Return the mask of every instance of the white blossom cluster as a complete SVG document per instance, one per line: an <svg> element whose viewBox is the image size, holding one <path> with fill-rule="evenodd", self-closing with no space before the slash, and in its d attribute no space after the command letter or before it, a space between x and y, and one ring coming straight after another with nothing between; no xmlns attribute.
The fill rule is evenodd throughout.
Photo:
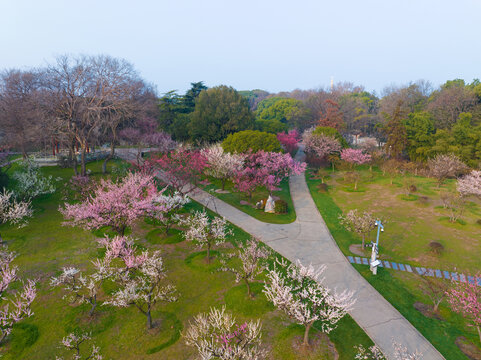
<svg viewBox="0 0 481 360"><path fill-rule="evenodd" d="M198 314L190 324L185 334L183 335L187 345L195 347L198 351L199 355L199 359L204 360L218 359L225 360L258 360L265 359L267 355L267 351L261 348L261 325L259 320L246 322L240 325L236 324L236 319L230 314L225 312L225 307L219 309L211 308L210 312Z"/></svg>
<svg viewBox="0 0 481 360"><path fill-rule="evenodd" d="M321 324L321 332L328 333L335 328L338 321L351 309L355 302L353 298L353 292L345 290L341 293L334 291L330 291L323 283L321 276L325 269L325 266L315 269L312 265L304 266L300 263L287 265L286 262L277 260L276 266L268 274L268 283L265 287L264 292L269 300L275 305L298 323L305 326L310 326L317 321ZM279 265L281 269L277 269Z"/></svg>
<svg viewBox="0 0 481 360"><path fill-rule="evenodd" d="M55 192L55 186L53 182L52 176L46 177L40 174L39 168L37 164L25 160L21 166L20 170L16 171L12 177L17 181L16 190L19 196L24 199L31 199L43 194L49 194Z"/></svg>
<svg viewBox="0 0 481 360"><path fill-rule="evenodd" d="M30 201L21 201L16 199L14 193L5 189L0 194L0 224L9 222L9 223L17 225L18 224L26 224L26 219L32 216L33 212L29 205L31 205Z"/></svg>
<svg viewBox="0 0 481 360"><path fill-rule="evenodd" d="M83 358L80 354L80 348L81 344L91 339L90 334L85 333L79 334L71 333L62 339L61 344L67 349L73 351L72 360L83 360L81 359L90 360L102 360L103 356L100 353L100 348L94 345L92 347L91 354ZM56 356L56 360L63 360L63 357Z"/></svg>
<svg viewBox="0 0 481 360"><path fill-rule="evenodd" d="M361 345L356 347L357 349L357 353L354 360L387 360L386 356L382 352L378 346L372 346L367 349ZM418 350L413 353L409 353L406 347L399 343L393 340L392 344L394 352L394 360L421 360L423 356Z"/></svg>
<svg viewBox="0 0 481 360"><path fill-rule="evenodd" d="M202 153L205 157L207 161L207 166L205 170L205 174L221 180L224 188L225 181L233 177L238 171L242 170L246 156L243 154L233 154L225 152L220 144L216 144L202 150Z"/></svg>
<svg viewBox="0 0 481 360"><path fill-rule="evenodd" d="M225 242L226 237L232 233L227 227L227 223L225 218L216 217L212 220L210 220L205 210L203 211L195 211L193 215L181 221L182 224L187 226L189 228L183 233L186 240L195 242L200 246L209 246L213 244L219 245Z"/></svg>

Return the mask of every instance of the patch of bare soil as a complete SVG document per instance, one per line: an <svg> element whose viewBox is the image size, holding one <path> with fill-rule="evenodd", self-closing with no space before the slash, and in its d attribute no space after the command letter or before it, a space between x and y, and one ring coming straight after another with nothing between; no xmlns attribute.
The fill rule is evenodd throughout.
<svg viewBox="0 0 481 360"><path fill-rule="evenodd" d="M420 312L426 317L433 318L442 321L446 320L441 316L441 315L432 311L432 306L420 302L416 302L412 305L416 310Z"/></svg>
<svg viewBox="0 0 481 360"><path fill-rule="evenodd" d="M332 343L326 334L321 333L316 335L310 339L310 343L308 347L302 345L303 338L299 336L294 337L292 344L292 346L296 353L298 354L297 359L308 360L326 359L327 360L339 360L339 355L335 347L334 343Z"/></svg>
<svg viewBox="0 0 481 360"><path fill-rule="evenodd" d="M351 244L349 247L349 251L354 254L360 256L365 257L370 255L370 251L367 250L363 250L361 244Z"/></svg>
<svg viewBox="0 0 481 360"><path fill-rule="evenodd" d="M481 349L477 346L469 341L464 337L462 336L457 338L455 342L458 347L469 359L474 360L481 360Z"/></svg>
<svg viewBox="0 0 481 360"><path fill-rule="evenodd" d="M215 191L216 193L225 194L229 193L231 192L227 190L217 189Z"/></svg>

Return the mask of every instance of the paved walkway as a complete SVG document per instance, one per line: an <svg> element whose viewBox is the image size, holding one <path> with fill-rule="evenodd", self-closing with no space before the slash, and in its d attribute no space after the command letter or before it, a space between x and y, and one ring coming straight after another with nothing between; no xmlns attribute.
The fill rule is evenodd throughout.
<svg viewBox="0 0 481 360"><path fill-rule="evenodd" d="M412 352L418 350L423 353L423 360L435 360L444 359L442 355L386 300L351 266L346 258L341 252L323 220L311 196L305 180L304 174L290 177L290 190L297 216L296 221L290 224L272 224L264 223L250 216L230 205L201 190L197 190L191 197L205 206L223 216L232 223L256 237L292 262L299 260L307 266L310 262L314 265L326 264L327 268L324 273L326 285L332 289L336 288L341 291L347 288L354 291L357 301L350 315L391 360L393 358L392 339L404 345ZM299 150L297 158L302 159L303 153Z"/></svg>

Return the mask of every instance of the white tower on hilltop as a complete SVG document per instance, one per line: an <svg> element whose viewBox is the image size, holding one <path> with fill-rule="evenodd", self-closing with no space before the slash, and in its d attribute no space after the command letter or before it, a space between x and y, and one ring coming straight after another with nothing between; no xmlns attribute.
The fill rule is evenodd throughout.
<svg viewBox="0 0 481 360"><path fill-rule="evenodd" d="M331 78L330 85L331 91L333 91L334 85L334 78L332 75Z"/></svg>

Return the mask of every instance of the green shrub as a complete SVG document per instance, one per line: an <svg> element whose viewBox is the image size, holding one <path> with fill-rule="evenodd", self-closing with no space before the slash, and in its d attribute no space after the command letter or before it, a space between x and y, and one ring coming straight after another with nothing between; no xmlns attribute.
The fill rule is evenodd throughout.
<svg viewBox="0 0 481 360"><path fill-rule="evenodd" d="M288 128L287 124L281 122L277 120L256 120L255 123L255 129L264 132L275 134L282 132L287 132Z"/></svg>
<svg viewBox="0 0 481 360"><path fill-rule="evenodd" d="M283 214L287 213L287 206L288 208L287 202L286 202L283 200L279 200L275 201L275 207L274 209L276 214Z"/></svg>
<svg viewBox="0 0 481 360"><path fill-rule="evenodd" d="M222 142L222 146L225 151L232 153L236 152L239 153L244 153L250 150L254 152L261 150L272 152L281 152L281 144L277 139L276 135L254 130L247 130L228 135L226 139Z"/></svg>

